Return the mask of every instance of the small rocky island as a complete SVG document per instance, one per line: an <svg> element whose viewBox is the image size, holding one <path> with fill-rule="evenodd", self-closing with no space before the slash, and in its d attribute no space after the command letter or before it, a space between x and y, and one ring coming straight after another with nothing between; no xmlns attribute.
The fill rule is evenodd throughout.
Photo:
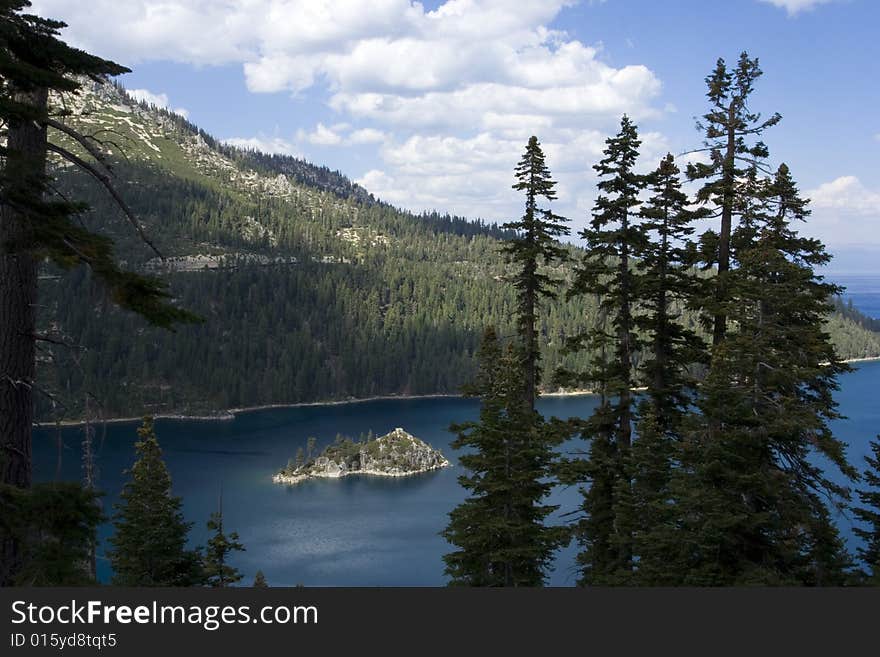
<svg viewBox="0 0 880 657"><path fill-rule="evenodd" d="M281 484L296 484L312 478L336 478L357 474L393 477L410 476L446 467L451 464L439 451L399 427L389 433L377 438L370 437L357 441L341 437L327 447L316 457L300 464L292 463L273 476L273 482Z"/></svg>

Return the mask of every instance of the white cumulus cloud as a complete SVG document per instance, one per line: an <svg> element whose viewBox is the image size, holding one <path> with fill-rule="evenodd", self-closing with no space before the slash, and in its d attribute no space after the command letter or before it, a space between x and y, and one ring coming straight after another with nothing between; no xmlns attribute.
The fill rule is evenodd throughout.
<svg viewBox="0 0 880 657"><path fill-rule="evenodd" d="M349 123L336 123L328 127L319 121L311 131L301 129L297 131L297 141L319 146L345 146L375 144L382 143L386 138L386 133L374 128L367 128L353 129Z"/></svg>
<svg viewBox="0 0 880 657"><path fill-rule="evenodd" d="M880 244L880 191L871 189L862 183L857 176L848 175L839 177L806 192L805 196L810 198L813 211L806 230L833 245L844 244Z"/></svg>
<svg viewBox="0 0 880 657"><path fill-rule="evenodd" d="M313 131L309 133L301 130L298 135L298 139L307 141L312 144L324 146L337 145L342 143L343 139L341 135L332 127L328 127L319 122Z"/></svg>
<svg viewBox="0 0 880 657"><path fill-rule="evenodd" d="M274 154L289 155L298 157L302 157L302 153L298 149L294 143L279 137L235 137L224 139L224 143L247 150L257 150L269 154Z"/></svg>
<svg viewBox="0 0 880 657"><path fill-rule="evenodd" d="M189 112L183 107L173 108L170 103L167 94L163 93L154 93L146 89L130 89L126 91L131 97L140 102L145 102L148 104L167 109L187 119Z"/></svg>
<svg viewBox="0 0 880 657"><path fill-rule="evenodd" d="M363 128L351 132L348 138L348 143L357 145L362 144L373 144L382 143L386 138L386 134L379 130L372 128Z"/></svg>
<svg viewBox="0 0 880 657"><path fill-rule="evenodd" d="M771 4L781 9L785 9L789 16L794 16L801 12L810 10L820 5L836 1L834 0L759 0L762 2Z"/></svg>
<svg viewBox="0 0 880 657"><path fill-rule="evenodd" d="M880 217L880 193L869 189L855 176L841 176L830 182L821 185L808 193L814 208L818 208L842 210L863 215L874 215Z"/></svg>

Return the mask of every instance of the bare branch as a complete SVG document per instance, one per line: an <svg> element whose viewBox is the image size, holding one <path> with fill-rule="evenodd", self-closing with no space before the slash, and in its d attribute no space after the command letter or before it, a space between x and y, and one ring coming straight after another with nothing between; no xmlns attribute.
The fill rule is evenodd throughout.
<svg viewBox="0 0 880 657"><path fill-rule="evenodd" d="M72 349L84 351L88 349L85 346L70 342L65 341L61 339L51 337L45 334L34 333L30 336L36 341L48 342L48 343L66 347Z"/></svg>
<svg viewBox="0 0 880 657"><path fill-rule="evenodd" d="M22 450L10 443L1 443L0 447L7 451L16 453L25 458L29 457Z"/></svg>
<svg viewBox="0 0 880 657"><path fill-rule="evenodd" d="M134 215L113 185L110 177L79 157L56 144L48 143L47 148L56 153L89 173L105 187L140 236L141 240L151 248L156 253L158 257L164 260L164 256L162 254L147 236L137 221Z"/></svg>
<svg viewBox="0 0 880 657"><path fill-rule="evenodd" d="M103 133L108 133L133 143L134 140L131 137L111 128L103 128L92 133L88 136L100 144L110 144L127 162L131 162L125 150L118 143L113 140L107 139L102 139L97 136Z"/></svg>
<svg viewBox="0 0 880 657"><path fill-rule="evenodd" d="M736 160L747 163L753 165L760 171L768 175L772 175L773 172L771 168L767 165L765 161L759 159L746 157L740 155L736 155L735 158Z"/></svg>
<svg viewBox="0 0 880 657"><path fill-rule="evenodd" d="M97 139L97 135L104 133L108 133L113 134L121 138L134 142L134 141L130 136L123 133L119 131L114 128L106 127L102 127L101 129L94 132L92 136Z"/></svg>
<svg viewBox="0 0 880 657"><path fill-rule="evenodd" d="M108 145L113 147L115 153L122 156L126 163L131 163L130 159L123 148L116 142L112 140L106 139L99 139L93 135L88 135L88 137L96 142L102 146Z"/></svg>
<svg viewBox="0 0 880 657"><path fill-rule="evenodd" d="M705 152L716 150L718 150L717 146L710 146L708 147L688 150L682 152L675 156L677 158L687 155L696 153Z"/></svg>
<svg viewBox="0 0 880 657"><path fill-rule="evenodd" d="M90 264L92 263L92 259L81 251L67 238L63 238L63 243L75 253L84 262Z"/></svg>
<svg viewBox="0 0 880 657"><path fill-rule="evenodd" d="M57 404L65 408L67 407L53 394L40 387L32 381L28 381L21 379L14 379L8 375L4 375L4 377L14 388L18 389L19 386L22 386L29 390L41 393L49 399L53 404Z"/></svg>
<svg viewBox="0 0 880 657"><path fill-rule="evenodd" d="M68 135L82 145L93 157L100 162L110 171L112 166L107 162L107 155L94 147L89 141L93 142L100 147L104 147L108 144L112 146L116 151L120 155L128 162L130 162L128 156L123 148L113 140L99 138L97 135L104 132L116 135L125 139L126 136L115 130L108 128L103 129L91 134L83 134L66 124L49 118L45 123L50 126Z"/></svg>
<svg viewBox="0 0 880 657"><path fill-rule="evenodd" d="M69 126L59 121L47 117L44 123L69 136L76 141L110 172L112 167L106 162L106 155L97 148L89 141L89 137L80 133Z"/></svg>

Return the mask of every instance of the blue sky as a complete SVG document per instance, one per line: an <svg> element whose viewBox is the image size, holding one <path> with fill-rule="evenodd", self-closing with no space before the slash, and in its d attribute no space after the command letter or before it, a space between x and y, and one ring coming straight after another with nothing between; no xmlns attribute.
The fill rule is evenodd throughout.
<svg viewBox="0 0 880 657"><path fill-rule="evenodd" d="M592 166L624 111L637 121L644 139L642 167L651 168L666 151L679 154L701 143L692 118L705 110L703 79L720 55L732 62L743 49L760 58L765 74L757 86L752 107L766 113L781 112L784 121L766 134L773 164L787 161L802 189L813 199L814 216L806 230L824 239L840 256L839 269L870 269L880 243L880 87L877 83L879 4L874 0L589 1L456 0L420 3L397 0L34 0L34 12L68 21L67 40L134 69L120 81L143 97L185 112L191 120L219 138L268 150L291 153L338 169L390 202L415 210L433 209L503 221L519 213L519 199L510 188L513 167L531 133L543 142L561 194L555 210L570 217L575 228L585 223L595 194Z"/></svg>

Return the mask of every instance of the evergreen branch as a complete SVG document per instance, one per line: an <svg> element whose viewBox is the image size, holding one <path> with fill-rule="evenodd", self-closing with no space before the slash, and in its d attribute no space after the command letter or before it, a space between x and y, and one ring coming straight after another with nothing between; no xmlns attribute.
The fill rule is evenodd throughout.
<svg viewBox="0 0 880 657"><path fill-rule="evenodd" d="M89 173L104 186L137 232L143 242L160 258L164 260L164 256L147 236L131 211L114 186L109 176L74 154L55 144L48 143L46 147Z"/></svg>
<svg viewBox="0 0 880 657"><path fill-rule="evenodd" d="M108 173L111 172L111 167L106 161L106 155L103 153L90 142L88 136L84 135L63 123L47 117L43 122L46 125L52 127L74 139L90 154L107 169ZM100 144L99 140L92 138L95 141Z"/></svg>

